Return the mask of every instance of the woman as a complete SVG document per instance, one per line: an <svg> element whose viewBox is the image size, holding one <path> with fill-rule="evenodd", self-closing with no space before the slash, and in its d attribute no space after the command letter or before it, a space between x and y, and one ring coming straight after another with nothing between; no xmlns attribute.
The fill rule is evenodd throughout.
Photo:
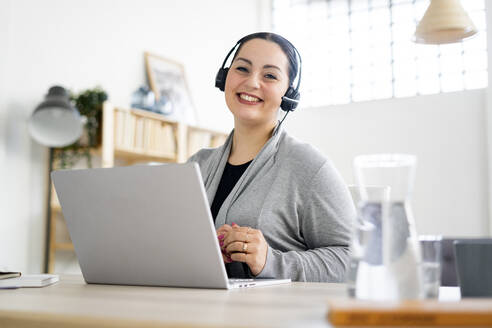
<svg viewBox="0 0 492 328"><path fill-rule="evenodd" d="M226 103L234 118L234 129L223 146L215 149L202 149L188 160L199 163L215 223L229 277L290 278L294 281L343 281L348 261L348 247L352 221L355 213L349 193L339 174L328 159L310 145L298 141L288 135L277 120L279 107L286 110L295 108L297 101L283 97L298 98L299 76L297 88L292 87L298 71L297 51L292 44L281 36L271 33L255 33L242 38L229 53L217 77L217 86L225 92ZM224 68L229 55L238 47L229 68Z"/></svg>

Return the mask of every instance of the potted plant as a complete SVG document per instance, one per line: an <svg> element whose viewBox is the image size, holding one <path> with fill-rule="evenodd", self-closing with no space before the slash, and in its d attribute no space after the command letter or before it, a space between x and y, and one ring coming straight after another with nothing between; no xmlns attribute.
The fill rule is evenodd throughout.
<svg viewBox="0 0 492 328"><path fill-rule="evenodd" d="M73 101L80 114L85 117L84 131L82 137L77 141L71 145L58 149L55 153L55 162L60 169L67 169L73 167L81 157L85 157L87 161L87 167L92 168L92 163L91 148L96 148L101 145L102 137L102 107L104 102L108 97L106 92L100 86L93 89L88 89L78 94L71 93L71 101Z"/></svg>

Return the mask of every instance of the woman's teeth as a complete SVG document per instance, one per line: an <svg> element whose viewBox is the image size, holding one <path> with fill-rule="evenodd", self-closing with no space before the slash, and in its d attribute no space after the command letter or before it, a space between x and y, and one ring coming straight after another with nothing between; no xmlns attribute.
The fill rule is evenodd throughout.
<svg viewBox="0 0 492 328"><path fill-rule="evenodd" d="M260 99L255 97L244 94L240 94L240 98L247 101L252 102L259 102L260 100Z"/></svg>

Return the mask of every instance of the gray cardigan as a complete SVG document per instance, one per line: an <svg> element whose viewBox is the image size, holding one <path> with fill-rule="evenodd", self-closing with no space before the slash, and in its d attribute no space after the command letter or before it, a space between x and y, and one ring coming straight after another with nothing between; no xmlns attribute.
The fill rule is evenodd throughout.
<svg viewBox="0 0 492 328"><path fill-rule="evenodd" d="M294 281L333 282L343 282L348 262L348 248L355 211L349 192L341 177L330 161L312 146L298 141L277 126L270 138L249 166L225 200L216 218L215 228L234 222L241 226L248 226L261 230L269 246L265 267L257 277L290 278ZM199 164L210 204L212 203L231 149L233 130L223 146L213 149L202 149L188 160ZM244 266L233 262L228 274L239 277L244 276Z"/></svg>

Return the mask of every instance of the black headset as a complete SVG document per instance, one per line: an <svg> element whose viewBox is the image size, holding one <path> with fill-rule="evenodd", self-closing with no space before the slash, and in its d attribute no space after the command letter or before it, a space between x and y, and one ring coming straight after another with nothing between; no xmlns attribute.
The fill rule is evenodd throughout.
<svg viewBox="0 0 492 328"><path fill-rule="evenodd" d="M280 107L283 110L287 112L294 111L298 105L300 97L299 88L301 80L302 64L302 60L300 55L298 51L293 44L286 40L292 47L295 51L299 60L299 72L297 85L295 89L290 85L282 99ZM229 67L226 68L225 65L232 52L241 45L244 39L249 36L245 36L238 41L234 47L230 50L216 76L215 82L215 86L224 92L226 79L229 69Z"/></svg>

